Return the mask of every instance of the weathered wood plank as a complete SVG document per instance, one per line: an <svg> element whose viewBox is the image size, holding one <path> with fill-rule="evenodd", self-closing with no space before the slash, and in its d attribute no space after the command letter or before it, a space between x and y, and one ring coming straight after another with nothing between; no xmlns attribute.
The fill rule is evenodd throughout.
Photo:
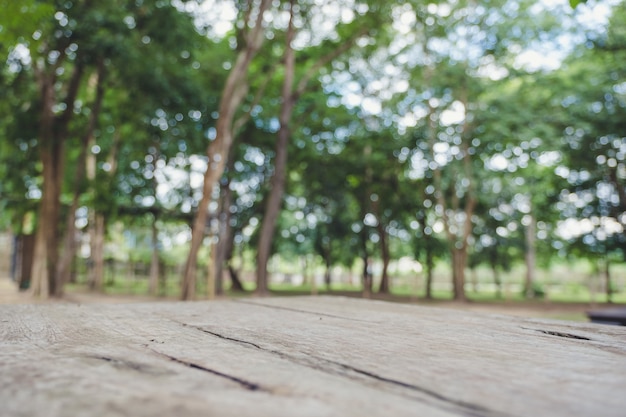
<svg viewBox="0 0 626 417"><path fill-rule="evenodd" d="M623 416L626 409L626 328L468 313L450 310L332 297L298 297L188 303L160 303L121 305L40 305L0 306L0 415L25 416L97 415L102 416L193 416L197 415L244 416L423 416Z"/></svg>

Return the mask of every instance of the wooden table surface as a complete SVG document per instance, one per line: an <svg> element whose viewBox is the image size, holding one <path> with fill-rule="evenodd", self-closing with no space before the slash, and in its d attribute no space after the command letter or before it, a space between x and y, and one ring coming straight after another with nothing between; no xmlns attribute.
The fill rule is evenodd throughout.
<svg viewBox="0 0 626 417"><path fill-rule="evenodd" d="M336 297L285 297L181 303L83 305L61 304L0 306L0 416L435 416L579 416L626 417L626 327L530 319Z"/></svg>

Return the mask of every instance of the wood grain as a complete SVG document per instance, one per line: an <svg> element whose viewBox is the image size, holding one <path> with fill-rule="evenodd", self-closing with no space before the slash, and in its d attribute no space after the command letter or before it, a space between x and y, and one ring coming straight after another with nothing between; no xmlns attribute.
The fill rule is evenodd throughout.
<svg viewBox="0 0 626 417"><path fill-rule="evenodd" d="M626 328L482 314L336 297L295 297L185 303L158 303L115 305L24 305L0 306L0 416L208 416L569 416L626 416Z"/></svg>

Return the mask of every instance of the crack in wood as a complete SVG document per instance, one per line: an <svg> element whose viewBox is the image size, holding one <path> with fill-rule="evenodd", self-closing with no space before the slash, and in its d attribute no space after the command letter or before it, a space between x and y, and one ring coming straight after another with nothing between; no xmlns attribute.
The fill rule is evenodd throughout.
<svg viewBox="0 0 626 417"><path fill-rule="evenodd" d="M379 375L372 372L368 371L339 362L332 361L327 359L321 359L325 361L340 367L348 371L356 373L378 381L384 382L426 395L446 404L452 405L461 410L464 415L471 417L505 417L509 415L499 412L474 404L464 401L456 400L423 387Z"/></svg>
<svg viewBox="0 0 626 417"><path fill-rule="evenodd" d="M221 339L234 342L245 346L250 347L272 354L296 364L327 373L331 373L346 377L353 379L346 371L366 377L371 380L382 382L420 393L447 405L451 405L468 417L508 417L509 415L499 412L474 404L453 399L423 387L379 375L372 372L339 362L307 354L305 358L297 356L276 350L264 348L257 344L240 339L223 335L215 332L209 331L199 326L189 326L205 333L212 335Z"/></svg>
<svg viewBox="0 0 626 417"><path fill-rule="evenodd" d="M569 333L559 332L556 331L538 330L542 333L549 335L565 338L580 340L585 340L589 341L593 339L591 339L587 337L577 335Z"/></svg>
<svg viewBox="0 0 626 417"><path fill-rule="evenodd" d="M587 341L594 342L586 345L603 351L622 356L626 356L626 351L622 348L616 346L612 346L604 343L600 341L592 339L587 337L565 332L561 332L549 330L537 329L529 328L525 327L521 327L522 329L529 330L545 334L550 336L554 336L563 338L567 339Z"/></svg>
<svg viewBox="0 0 626 417"><path fill-rule="evenodd" d="M248 345L258 349L264 350L260 346L254 343L234 338L225 336L218 333L207 330L205 328L197 326L191 326L191 327L203 332L219 338L225 340L231 341L244 345Z"/></svg>
<svg viewBox="0 0 626 417"><path fill-rule="evenodd" d="M555 331L539 329L534 329L523 327L522 328L522 329L529 330L531 330L548 335L553 336L570 339L590 341L593 341L593 339L587 337L574 334L570 333Z"/></svg>
<svg viewBox="0 0 626 417"><path fill-rule="evenodd" d="M162 370L156 369L152 366L139 363L123 359L100 355L89 355L88 358L104 361L109 363L113 366L118 368L127 369L133 370L139 372L153 375L157 375L167 373Z"/></svg>
<svg viewBox="0 0 626 417"><path fill-rule="evenodd" d="M176 363L204 372L226 379L239 385L245 389L251 391L269 391L259 384L231 375L200 365L196 363L178 358L150 348L149 349L153 352L158 355L166 358Z"/></svg>
<svg viewBox="0 0 626 417"><path fill-rule="evenodd" d="M121 365L121 366L135 370L141 370L141 365L132 362L119 359L105 356L101 356L96 355L92 356L88 356L89 358L94 359L100 360L111 363L113 365Z"/></svg>

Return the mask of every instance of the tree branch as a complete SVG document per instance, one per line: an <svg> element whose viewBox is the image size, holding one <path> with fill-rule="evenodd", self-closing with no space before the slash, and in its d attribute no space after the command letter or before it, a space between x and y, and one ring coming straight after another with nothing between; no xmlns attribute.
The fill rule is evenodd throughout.
<svg viewBox="0 0 626 417"><path fill-rule="evenodd" d="M250 106L250 109L235 120L233 124L233 135L236 136L240 130L251 118L251 114L255 107L259 104L261 100L264 96L265 91L275 72L277 65L274 65L267 74L261 85L257 91Z"/></svg>
<svg viewBox="0 0 626 417"><path fill-rule="evenodd" d="M299 81L298 85L293 94L294 98L298 97L305 91L310 80L317 74L320 69L353 47L355 43L359 38L368 33L370 29L364 27L356 33L349 39L331 52L323 56L314 63Z"/></svg>

